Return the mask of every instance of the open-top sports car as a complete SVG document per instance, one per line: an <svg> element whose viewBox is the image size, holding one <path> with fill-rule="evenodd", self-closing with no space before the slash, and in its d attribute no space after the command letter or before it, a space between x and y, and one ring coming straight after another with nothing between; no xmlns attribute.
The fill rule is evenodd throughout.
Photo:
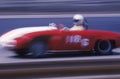
<svg viewBox="0 0 120 79"><path fill-rule="evenodd" d="M112 54L111 50L120 46L120 34L115 32L106 31L98 30L82 30L84 31L76 30L68 30L70 29L65 30L61 30L56 28L57 27L47 26L42 26L40 27L27 27L15 29L8 32L4 34L0 37L0 43L1 47L3 47L7 49L15 51L15 53L16 53L21 56L25 55L30 54L34 57L40 57L44 56L48 53L53 52L63 52L80 51L94 51L97 53L95 54L106 55Z"/></svg>

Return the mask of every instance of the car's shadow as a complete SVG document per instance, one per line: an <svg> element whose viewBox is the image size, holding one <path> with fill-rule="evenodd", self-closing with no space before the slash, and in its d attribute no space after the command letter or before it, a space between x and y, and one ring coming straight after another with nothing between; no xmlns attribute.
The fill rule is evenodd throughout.
<svg viewBox="0 0 120 79"><path fill-rule="evenodd" d="M74 57L88 57L92 56L90 57L95 56L102 56L104 55L97 55L93 52L66 52L62 53L58 52L60 53L50 53L43 57L41 57L35 58L30 55L22 56L15 55L11 57L13 58L26 59L38 59L51 58L61 58ZM120 55L119 53L112 52L114 53L111 55ZM107 55L106 55L105 56L109 56Z"/></svg>

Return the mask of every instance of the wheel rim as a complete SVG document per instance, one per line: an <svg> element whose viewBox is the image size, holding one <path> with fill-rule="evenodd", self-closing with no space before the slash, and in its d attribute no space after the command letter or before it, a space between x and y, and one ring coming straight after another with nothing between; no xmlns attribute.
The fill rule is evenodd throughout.
<svg viewBox="0 0 120 79"><path fill-rule="evenodd" d="M108 53L109 55L112 49L112 46L110 42L111 41L101 40L103 41L99 41L98 45L98 49L97 47L99 53L105 55L106 54L107 55Z"/></svg>
<svg viewBox="0 0 120 79"><path fill-rule="evenodd" d="M31 43L33 44L31 45L29 50L30 50L31 55L34 57L40 57L44 56L46 52L46 48L45 43L41 42L33 42L35 43Z"/></svg>
<svg viewBox="0 0 120 79"><path fill-rule="evenodd" d="M99 44L99 48L104 51L108 49L109 45L109 44L104 41L103 41Z"/></svg>

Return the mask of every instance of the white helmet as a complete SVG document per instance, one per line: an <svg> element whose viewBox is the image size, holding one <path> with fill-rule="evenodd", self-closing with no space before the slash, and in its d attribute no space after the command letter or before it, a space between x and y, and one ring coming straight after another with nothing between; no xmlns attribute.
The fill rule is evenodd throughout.
<svg viewBox="0 0 120 79"><path fill-rule="evenodd" d="M73 20L84 20L84 18L81 14L77 14L73 16Z"/></svg>
<svg viewBox="0 0 120 79"><path fill-rule="evenodd" d="M73 16L74 23L77 24L83 24L84 20L84 18L81 14L77 14Z"/></svg>

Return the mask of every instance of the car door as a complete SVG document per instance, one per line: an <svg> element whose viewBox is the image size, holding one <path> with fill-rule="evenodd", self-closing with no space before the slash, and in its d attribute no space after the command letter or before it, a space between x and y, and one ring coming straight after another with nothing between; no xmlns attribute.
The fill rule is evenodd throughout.
<svg viewBox="0 0 120 79"><path fill-rule="evenodd" d="M91 47L91 43L92 45L91 40L91 36L90 38L89 34L85 34L87 33L86 29L85 31L64 31L63 33L64 37L63 35L64 41L63 45L64 43L64 49L67 50L82 50L80 51L85 50L89 50Z"/></svg>

